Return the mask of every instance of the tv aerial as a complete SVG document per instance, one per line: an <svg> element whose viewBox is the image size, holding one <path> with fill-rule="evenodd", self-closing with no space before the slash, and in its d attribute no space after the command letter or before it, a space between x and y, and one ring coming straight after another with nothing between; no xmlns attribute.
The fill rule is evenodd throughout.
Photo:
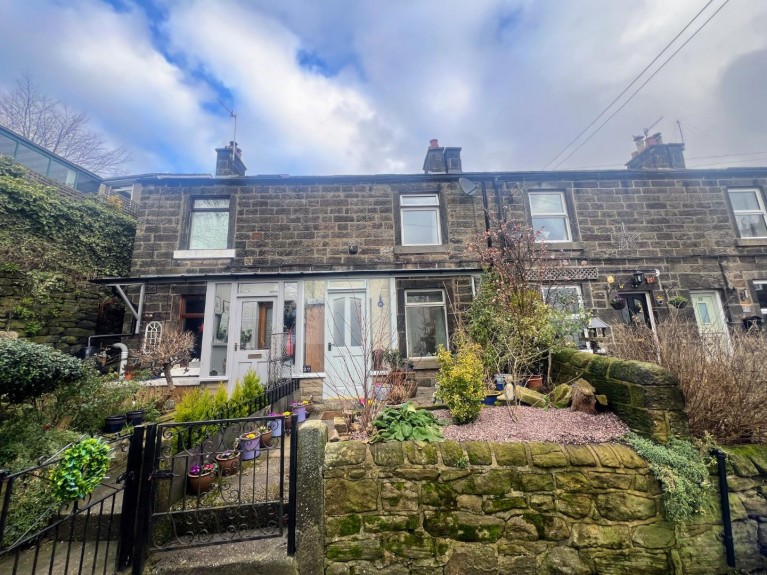
<svg viewBox="0 0 767 575"><path fill-rule="evenodd" d="M479 187L479 185L471 180L467 178L462 177L457 180L464 194L470 196L474 195Z"/></svg>
<svg viewBox="0 0 767 575"><path fill-rule="evenodd" d="M237 117L237 113L228 107L221 99L217 97L217 100L225 110L229 113L230 117L234 120L234 129L232 141L236 146ZM235 152L233 148L232 152L233 156Z"/></svg>
<svg viewBox="0 0 767 575"><path fill-rule="evenodd" d="M643 129L643 130L645 137L647 137L649 133L649 131L657 125L663 120L663 115L653 122L649 127Z"/></svg>

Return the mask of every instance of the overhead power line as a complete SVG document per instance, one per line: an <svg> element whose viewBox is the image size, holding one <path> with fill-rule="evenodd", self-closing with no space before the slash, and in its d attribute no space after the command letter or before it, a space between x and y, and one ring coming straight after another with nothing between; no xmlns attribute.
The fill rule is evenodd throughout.
<svg viewBox="0 0 767 575"><path fill-rule="evenodd" d="M626 87L621 93L617 96L570 142L544 166L544 170L565 152L619 101L628 91L676 41L711 4L714 0L710 0L656 56ZM583 142L565 158L555 165L554 169L563 163L576 152L599 131L613 117L661 70L670 62L687 43L698 34L730 0L726 0L673 54L667 58L637 90L633 92L625 102Z"/></svg>

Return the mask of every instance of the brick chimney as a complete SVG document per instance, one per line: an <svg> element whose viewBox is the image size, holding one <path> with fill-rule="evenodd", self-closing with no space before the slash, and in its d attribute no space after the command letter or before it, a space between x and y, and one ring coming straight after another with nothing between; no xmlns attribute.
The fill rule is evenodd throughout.
<svg viewBox="0 0 767 575"><path fill-rule="evenodd" d="M634 136L633 140L637 149L632 154L631 160L626 165L628 169L633 170L685 169L684 144L680 143L672 143L664 144L660 132L649 136Z"/></svg>
<svg viewBox="0 0 767 575"><path fill-rule="evenodd" d="M246 168L241 157L242 150L237 146L236 142L230 141L227 147L216 149L217 156L216 169L216 177L240 177L245 176Z"/></svg>
<svg viewBox="0 0 767 575"><path fill-rule="evenodd" d="M437 139L432 139L426 154L423 166L424 173L448 173L452 174L457 173L462 173L462 166L460 154L462 148L458 147L440 147Z"/></svg>

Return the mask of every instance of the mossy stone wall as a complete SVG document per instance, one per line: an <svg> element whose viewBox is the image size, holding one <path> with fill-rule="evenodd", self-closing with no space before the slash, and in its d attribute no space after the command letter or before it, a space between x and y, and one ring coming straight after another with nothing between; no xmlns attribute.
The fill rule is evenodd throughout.
<svg viewBox="0 0 767 575"><path fill-rule="evenodd" d="M678 381L671 373L655 364L602 356L570 349L560 349L552 355L552 373L556 383L564 383L579 378L585 379L595 387L598 393L607 396L609 408L613 411L635 432L660 442L666 442L670 435L687 436L689 432L687 417L684 411L684 399Z"/></svg>
<svg viewBox="0 0 767 575"><path fill-rule="evenodd" d="M562 574L710 574L727 572L718 499L712 496L706 503L706 514L684 527L663 521L661 489L643 460L627 446L616 444L569 446L541 443L515 443L445 442L421 447L411 442L373 444L352 441L327 444L323 466L325 549L325 574L332 575L375 573L385 575ZM730 503L734 526L738 568L750 573L765 567L767 506L767 448L752 448L734 455L729 469L732 488Z"/></svg>

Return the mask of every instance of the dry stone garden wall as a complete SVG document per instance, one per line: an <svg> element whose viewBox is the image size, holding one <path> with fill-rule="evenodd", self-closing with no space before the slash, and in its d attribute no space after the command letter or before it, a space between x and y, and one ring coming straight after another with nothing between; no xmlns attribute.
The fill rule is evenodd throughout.
<svg viewBox="0 0 767 575"><path fill-rule="evenodd" d="M635 432L660 442L666 442L671 434L683 437L689 434L687 419L684 409L684 399L677 379L668 371L654 364L602 356L570 349L559 349L552 356L552 372L556 383L566 383L582 377L596 388L598 394L606 394L610 410L614 412Z"/></svg>
<svg viewBox="0 0 767 575"><path fill-rule="evenodd" d="M705 501L706 513L688 526L674 525L663 520L661 489L643 460L625 445L609 444L575 446L540 443L513 443L447 442L419 447L412 442L373 444L350 441L326 445L323 468L325 551L325 574L334 575L377 573L383 575L555 574L710 574L727 572L718 498ZM735 537L737 567L749 573L765 567L767 548L767 448L749 447L734 451L729 468L731 490L730 501Z"/></svg>

